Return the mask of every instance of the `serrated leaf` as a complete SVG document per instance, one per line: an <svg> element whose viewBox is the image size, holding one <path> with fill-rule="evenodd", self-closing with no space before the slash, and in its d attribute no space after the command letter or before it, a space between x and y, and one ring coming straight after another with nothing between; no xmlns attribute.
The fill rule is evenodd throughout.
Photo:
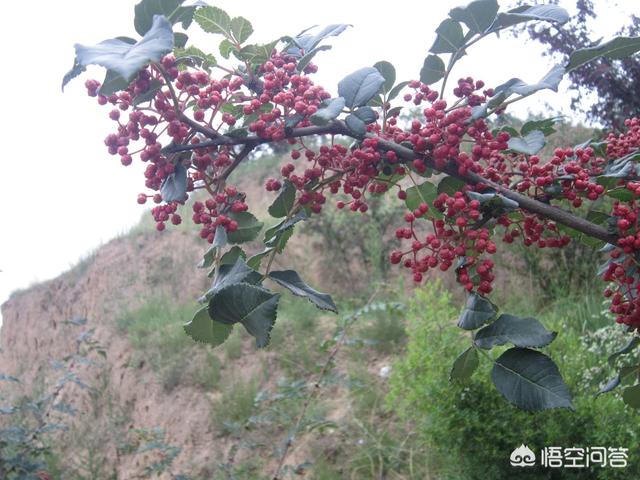
<svg viewBox="0 0 640 480"><path fill-rule="evenodd" d="M498 12L499 6L496 0L476 0L463 7L458 7L451 10L448 14L453 20L464 23L473 33L482 33L490 27L494 21Z"/></svg>
<svg viewBox="0 0 640 480"><path fill-rule="evenodd" d="M557 366L549 357L537 351L525 348L514 347L506 351L495 361L492 373L492 379L495 386L507 400L523 410L536 411L554 408L571 408L571 395L569 390L561 376Z"/></svg>
<svg viewBox="0 0 640 480"><path fill-rule="evenodd" d="M479 362L477 352L474 347L469 347L457 357L453 364L450 374L449 380L452 381L464 382L468 380L479 366Z"/></svg>
<svg viewBox="0 0 640 480"><path fill-rule="evenodd" d="M631 56L640 51L640 37L630 37L618 36L611 40L597 46L577 50L572 53L566 66L566 71L569 72L589 62L602 57L613 59L618 59Z"/></svg>
<svg viewBox="0 0 640 480"><path fill-rule="evenodd" d="M263 251L254 255L247 260L247 265L251 268L256 269L256 270L260 268L262 260L269 254L274 250L274 247L268 247Z"/></svg>
<svg viewBox="0 0 640 480"><path fill-rule="evenodd" d="M255 44L247 45L239 51L233 51L234 55L240 59L248 62L253 65L261 64L269 60L274 49L279 40L276 40L267 44Z"/></svg>
<svg viewBox="0 0 640 480"><path fill-rule="evenodd" d="M467 295L467 299L465 307L458 321L458 327L467 330L473 330L478 328L496 316L497 311L493 304L489 300L477 293L472 292Z"/></svg>
<svg viewBox="0 0 640 480"><path fill-rule="evenodd" d="M72 69L64 75L61 88L64 93L64 88L69 81L78 76L86 70L86 67L78 62L77 58L74 58L74 63Z"/></svg>
<svg viewBox="0 0 640 480"><path fill-rule="evenodd" d="M169 203L175 201L180 202L186 200L187 178L187 170L180 162L174 165L174 172L167 176L164 180L161 186L160 191L163 201Z"/></svg>
<svg viewBox="0 0 640 480"><path fill-rule="evenodd" d="M520 134L524 136L533 131L536 130L542 131L545 136L548 136L556 131L553 127L562 117L547 118L549 119L526 121L520 130Z"/></svg>
<svg viewBox="0 0 640 480"><path fill-rule="evenodd" d="M538 348L546 346L552 342L557 335L557 332L549 332L536 318L522 318L506 314L501 314L497 320L479 330L475 335L474 342L478 347L485 349L490 349L495 346L503 345L507 343L511 343L515 346L520 347L533 347Z"/></svg>
<svg viewBox="0 0 640 480"><path fill-rule="evenodd" d="M317 291L305 283L296 271L292 270L285 270L283 271L273 271L269 273L269 277L280 285L286 288L296 296L305 297L321 310L329 310L337 313L337 308L330 295L323 293Z"/></svg>
<svg viewBox="0 0 640 480"><path fill-rule="evenodd" d="M429 55L425 58L423 66L420 72L420 81L425 84L429 85L435 83L443 78L446 72L446 68L442 59L436 55Z"/></svg>
<svg viewBox="0 0 640 480"><path fill-rule="evenodd" d="M239 16L232 19L231 22L231 31L233 35L238 43L244 43L249 37L253 32L253 28L251 24L248 20L243 17Z"/></svg>
<svg viewBox="0 0 640 480"><path fill-rule="evenodd" d="M531 21L548 21L554 23L563 24L571 18L566 10L556 5L533 5L535 6L522 5L506 12L498 14L495 20L491 26L487 31L493 33L520 23Z"/></svg>
<svg viewBox="0 0 640 480"><path fill-rule="evenodd" d="M349 114L345 119L345 123L351 132L356 135L361 137L366 134L366 124L359 118L353 114Z"/></svg>
<svg viewBox="0 0 640 480"><path fill-rule="evenodd" d="M229 40L225 38L220 42L219 47L220 54L221 54L223 58L228 59L229 59L231 52L236 48Z"/></svg>
<svg viewBox="0 0 640 480"><path fill-rule="evenodd" d="M207 250L203 256L203 259L197 264L197 268L210 268L213 264L215 257L216 252L217 248L212 246Z"/></svg>
<svg viewBox="0 0 640 480"><path fill-rule="evenodd" d="M117 92L125 90L128 88L130 82L127 81L119 75L119 74L112 70L107 70L105 77L99 89L98 93L102 95L108 96Z"/></svg>
<svg viewBox="0 0 640 480"><path fill-rule="evenodd" d="M330 45L322 45L313 49L301 57L296 66L298 71L303 71L304 69L319 52L329 50L332 48Z"/></svg>
<svg viewBox="0 0 640 480"><path fill-rule="evenodd" d="M395 83L396 79L396 73L395 68L390 62L386 61L380 61L375 63L373 67L381 74L384 79L383 88L385 92L389 92L393 87Z"/></svg>
<svg viewBox="0 0 640 480"><path fill-rule="evenodd" d="M162 82L156 79L152 79L149 89L145 92L140 94L133 98L132 103L135 106L148 101L152 101L155 97L157 93L163 86Z"/></svg>
<svg viewBox="0 0 640 480"><path fill-rule="evenodd" d="M430 182L426 181L419 185L410 187L406 191L406 195L405 204L409 210L413 211L417 209L422 202L426 203L431 206L437 195L437 190L435 185Z"/></svg>
<svg viewBox="0 0 640 480"><path fill-rule="evenodd" d="M209 302L208 311L211 318L215 321L230 325L237 323L241 323L251 335L255 337L257 347L262 348L268 345L270 333L276 319L277 307L280 295L272 292L264 288L244 283L230 285L216 293Z"/></svg>
<svg viewBox="0 0 640 480"><path fill-rule="evenodd" d="M215 230L214 235L214 239L212 245L213 248L218 248L218 249L222 248L228 244L228 238L226 230L223 225L218 225Z"/></svg>
<svg viewBox="0 0 640 480"><path fill-rule="evenodd" d="M464 37L462 27L458 22L448 18L441 22L436 31L437 36L435 42L429 50L430 52L435 54L444 53L456 53L464 44Z"/></svg>
<svg viewBox="0 0 640 480"><path fill-rule="evenodd" d="M277 218L286 217L291 210L295 201L296 188L289 180L285 180L278 195L272 204L268 209L268 212L272 217Z"/></svg>
<svg viewBox="0 0 640 480"><path fill-rule="evenodd" d="M364 105L379 92L385 81L384 77L374 67L365 67L354 72L347 76L338 83L338 94L345 99L346 107L353 108Z"/></svg>
<svg viewBox="0 0 640 480"><path fill-rule="evenodd" d="M305 30L298 35L294 40L295 46L288 48L287 53L299 58L314 49L323 40L332 36L338 36L351 25L347 24L332 24L325 27L319 32L315 34L306 33L315 26Z"/></svg>
<svg viewBox="0 0 640 480"><path fill-rule="evenodd" d="M230 38L231 34L231 19L225 11L217 7L211 6L207 6L199 9L194 13L193 18L204 31L208 33L222 34Z"/></svg>
<svg viewBox="0 0 640 480"><path fill-rule="evenodd" d="M377 118L376 112L369 106L363 106L356 109L353 113L356 117L363 121L366 124L370 124L376 122Z"/></svg>
<svg viewBox="0 0 640 480"><path fill-rule="evenodd" d="M632 200L636 197L635 193L623 186L617 188L611 189L606 191L606 195L611 198L624 202L628 202Z"/></svg>
<svg viewBox="0 0 640 480"><path fill-rule="evenodd" d="M614 360L621 355L625 355L629 353L635 349L640 343L640 337L634 335L629 342L622 348L612 354L608 358L608 364L613 365Z"/></svg>
<svg viewBox="0 0 640 480"><path fill-rule="evenodd" d="M437 189L437 194L445 193L449 195L453 195L456 191L461 191L465 184L460 180L454 177L448 176L442 179L438 184Z"/></svg>
<svg viewBox="0 0 640 480"><path fill-rule="evenodd" d="M345 106L345 100L342 96L325 101L326 105L316 111L310 118L311 122L316 125L325 125L339 116Z"/></svg>
<svg viewBox="0 0 640 480"><path fill-rule="evenodd" d="M135 6L134 26L138 34L145 35L152 27L155 15L164 15L173 26L177 23L182 23L183 28L187 29L191 23L196 6L180 6L185 0L143 0Z"/></svg>
<svg viewBox="0 0 640 480"><path fill-rule="evenodd" d="M176 48L174 52L175 57L179 61L183 59L189 60L193 66L198 66L208 70L209 68L217 63L215 56L206 53L200 49L194 46L191 46L187 48Z"/></svg>
<svg viewBox="0 0 640 480"><path fill-rule="evenodd" d="M246 254L241 248L237 246L233 246L232 248L223 254L220 260L220 265L234 265L238 259L246 259Z"/></svg>
<svg viewBox="0 0 640 480"><path fill-rule="evenodd" d="M230 218L238 223L238 227L236 231L232 232L227 232L227 236L229 243L242 243L254 240L262 229L263 223L258 221L254 215L248 212L233 212L229 214L229 218Z"/></svg>
<svg viewBox="0 0 640 480"><path fill-rule="evenodd" d="M118 39L106 40L94 46L75 45L76 57L80 64L86 66L92 64L100 65L117 73L126 80L130 80L143 67L152 61L159 61L163 55L172 51L174 46L174 39L171 25L164 16L155 16L152 27L139 42L132 45Z"/></svg>
<svg viewBox="0 0 640 480"><path fill-rule="evenodd" d="M640 408L640 385L636 385L629 387L625 388L622 393L622 398L625 404L635 409Z"/></svg>
<svg viewBox="0 0 640 480"><path fill-rule="evenodd" d="M208 312L208 307L204 307L196 312L192 320L183 326L185 331L193 340L210 345L214 347L222 344L229 336L233 329L233 325L227 324L212 320Z"/></svg>
<svg viewBox="0 0 640 480"><path fill-rule="evenodd" d="M544 146L546 142L544 134L540 130L535 130L522 137L510 138L507 144L509 149L518 152L530 155L534 155L540 151Z"/></svg>
<svg viewBox="0 0 640 480"><path fill-rule="evenodd" d="M403 88L404 88L410 83L407 81L403 81L394 86L389 93L387 97L387 101L390 101L396 98ZM395 107L398 108L400 107Z"/></svg>

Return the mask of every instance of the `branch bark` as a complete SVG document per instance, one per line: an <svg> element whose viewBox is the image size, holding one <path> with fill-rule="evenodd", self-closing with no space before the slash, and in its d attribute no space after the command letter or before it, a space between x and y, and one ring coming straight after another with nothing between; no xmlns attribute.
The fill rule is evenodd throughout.
<svg viewBox="0 0 640 480"><path fill-rule="evenodd" d="M459 179L469 185L476 185L481 184L494 189L505 197L518 203L519 207L529 212L534 213L571 228L584 234L611 244L617 244L618 237L609 233L606 228L588 221L561 208L544 203L500 185L471 172L464 175L459 174L455 165L449 165L443 169L437 168L429 156L418 153L407 147L371 134L367 134L367 138L377 138L380 148L393 151L406 163L418 159L423 160L428 167L436 171ZM295 138L322 135L342 135L357 139L361 138L351 132L341 120L335 120L326 125L297 128L286 130L286 138ZM223 145L242 145L249 146L251 150L258 145L271 142L271 140L253 136L238 138L221 136L208 142L190 145L178 145L171 148L170 152L184 151ZM236 165L235 161L224 174L225 180Z"/></svg>

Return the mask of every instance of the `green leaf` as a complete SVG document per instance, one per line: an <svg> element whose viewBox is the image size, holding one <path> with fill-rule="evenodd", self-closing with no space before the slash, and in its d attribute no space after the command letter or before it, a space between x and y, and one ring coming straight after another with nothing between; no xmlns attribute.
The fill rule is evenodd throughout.
<svg viewBox="0 0 640 480"><path fill-rule="evenodd" d="M474 343L479 347L485 349L490 349L495 346L511 343L518 347L534 347L538 348L546 346L555 339L557 332L549 332L536 318L521 318L507 314L501 314L496 321L478 331L475 336Z"/></svg>
<svg viewBox="0 0 640 480"><path fill-rule="evenodd" d="M225 35L227 38L231 37L231 19L227 13L221 9L213 6L207 6L199 9L194 13L193 18L204 31L208 33L221 34Z"/></svg>
<svg viewBox="0 0 640 480"><path fill-rule="evenodd" d="M628 354L636 348L640 343L640 337L634 335L631 339L624 347L610 355L608 358L608 364L612 365L617 357Z"/></svg>
<svg viewBox="0 0 640 480"><path fill-rule="evenodd" d="M246 259L246 254L239 246L234 246L224 254L222 256L220 260L220 265L233 265L240 259Z"/></svg>
<svg viewBox="0 0 640 480"><path fill-rule="evenodd" d="M64 93L64 88L69 81L78 76L86 70L86 67L78 62L77 58L74 58L74 63L72 69L64 75L61 88Z"/></svg>
<svg viewBox="0 0 640 480"><path fill-rule="evenodd" d="M202 343L209 344L215 347L222 344L229 336L233 328L232 325L218 322L211 319L208 312L208 307L204 307L197 311L192 320L183 326L185 333L195 340Z"/></svg>
<svg viewBox="0 0 640 480"><path fill-rule="evenodd" d="M289 180L285 180L281 189L278 195L272 204L268 209L270 215L275 218L279 218L287 216L293 206L295 200L296 188Z"/></svg>
<svg viewBox="0 0 640 480"><path fill-rule="evenodd" d="M142 39L133 45L118 39L106 40L94 46L75 45L76 57L79 64L86 66L92 64L100 65L115 72L129 82L138 72L142 68L151 61L159 61L163 55L172 51L174 46L174 39L170 23L162 16L155 16L152 28L146 33Z"/></svg>
<svg viewBox="0 0 640 480"><path fill-rule="evenodd" d="M139 104L154 100L156 95L163 85L160 81L156 79L152 79L149 88L146 92L142 93L137 96L133 98L132 104L135 106L139 105Z"/></svg>
<svg viewBox="0 0 640 480"><path fill-rule="evenodd" d="M269 277L277 283L292 292L295 296L305 297L321 310L328 310L337 313L337 308L330 295L323 293L317 291L305 283L296 271L292 270L286 270L282 271L273 271L269 273Z"/></svg>
<svg viewBox="0 0 640 480"><path fill-rule="evenodd" d="M424 202L431 206L438 193L435 185L430 182L426 181L419 185L410 187L406 191L406 195L405 203L408 209L412 211L416 210L420 204Z"/></svg>
<svg viewBox="0 0 640 480"><path fill-rule="evenodd" d="M374 67L366 67L356 71L349 75L339 82L338 87L338 94L345 99L346 107L353 108L364 105L379 92L385 81L384 77Z"/></svg>
<svg viewBox="0 0 640 480"><path fill-rule="evenodd" d="M134 21L134 26L138 34L142 36L146 34L152 27L155 15L163 15L173 25L182 21L183 28L187 29L191 23L196 6L183 7L184 0L143 0L135 6L134 10L135 14Z"/></svg>
<svg viewBox="0 0 640 480"><path fill-rule="evenodd" d="M546 136L553 134L556 130L552 127L563 117L554 117L546 119L538 120L526 121L520 130L520 134L524 136L533 131L538 130L542 132Z"/></svg>
<svg viewBox="0 0 640 480"><path fill-rule="evenodd" d="M566 22L570 19L568 12L564 9L555 5L535 5L533 6L523 5L510 10L505 13L499 13L492 25L487 31L493 33L523 22L534 21L548 21L554 23L562 24Z"/></svg>
<svg viewBox="0 0 640 480"><path fill-rule="evenodd" d="M407 81L403 81L394 86L389 93L386 100L390 101L396 98L403 88L404 88L410 83Z"/></svg>
<svg viewBox="0 0 640 480"><path fill-rule="evenodd" d="M420 81L425 84L429 85L435 83L443 78L446 72L446 68L442 59L436 55L429 55L425 58L423 66L420 72Z"/></svg>
<svg viewBox="0 0 640 480"><path fill-rule="evenodd" d="M244 47L239 51L232 52L241 60L246 61L253 65L261 64L269 60L274 49L279 40L276 40L267 44L251 44Z"/></svg>
<svg viewBox="0 0 640 480"><path fill-rule="evenodd" d="M465 184L460 180L454 177L448 176L442 179L438 184L437 189L437 194L445 193L449 195L453 195L456 191L461 191Z"/></svg>
<svg viewBox="0 0 640 480"><path fill-rule="evenodd" d="M181 32L174 32L174 48L184 48L188 40L188 36L185 34Z"/></svg>
<svg viewBox="0 0 640 480"><path fill-rule="evenodd" d="M448 14L453 20L464 23L473 33L483 33L491 26L495 19L499 8L499 6L496 0L476 0L463 7L458 7L451 10Z"/></svg>
<svg viewBox="0 0 640 480"><path fill-rule="evenodd" d="M163 202L169 203L175 201L184 201L186 197L187 183L187 170L180 162L174 165L174 172L167 176L162 183L160 190Z"/></svg>
<svg viewBox="0 0 640 480"><path fill-rule="evenodd" d="M278 301L280 296L264 288L244 283L230 285L216 293L209 303L208 310L210 317L215 321L230 325L237 323L241 323L251 335L255 337L257 347L262 348L268 345L270 333L276 319Z"/></svg>
<svg viewBox="0 0 640 480"><path fill-rule="evenodd" d="M349 24L332 24L325 27L318 33L314 35L315 34L304 33L312 29L307 29L300 34L294 39L296 46L288 49L286 52L297 57L301 57L306 53L310 52L323 40L331 36L338 36L350 26Z"/></svg>
<svg viewBox="0 0 640 480"><path fill-rule="evenodd" d="M203 256L203 259L197 264L197 268L208 268L212 266L214 261L215 255L217 248L212 246L207 250Z"/></svg>
<svg viewBox="0 0 640 480"><path fill-rule="evenodd" d="M429 51L434 54L443 53L456 53L464 44L464 37L461 24L451 19L446 19L440 23L440 24L436 30L437 36L435 41Z"/></svg>
<svg viewBox="0 0 640 480"><path fill-rule="evenodd" d="M386 61L380 61L375 63L373 67L381 74L384 79L383 88L385 92L389 92L392 88L395 83L396 79L396 73L395 68L390 62Z"/></svg>
<svg viewBox="0 0 640 480"><path fill-rule="evenodd" d="M538 130L534 130L523 137L510 138L507 144L509 148L514 151L530 155L534 155L542 149L546 143L544 133Z"/></svg>
<svg viewBox="0 0 640 480"><path fill-rule="evenodd" d="M316 111L310 118L311 122L316 125L325 125L339 116L345 106L345 100L342 96L325 101L325 106L324 106Z"/></svg>
<svg viewBox="0 0 640 480"><path fill-rule="evenodd" d="M556 408L571 408L571 393L564 382L556 365L549 357L537 351L525 348L514 347L506 351L495 361L492 373L492 380L496 387L507 400L523 410L534 411Z"/></svg>
<svg viewBox="0 0 640 480"><path fill-rule="evenodd" d="M271 253L274 249L274 247L268 247L263 251L254 255L247 260L247 265L251 268L258 270L264 257Z"/></svg>
<svg viewBox="0 0 640 480"><path fill-rule="evenodd" d="M229 243L242 243L254 240L262 229L263 223L258 221L255 216L248 212L232 212L228 216L238 223L238 228L236 231L227 233Z"/></svg>
<svg viewBox="0 0 640 480"><path fill-rule="evenodd" d="M359 118L353 114L349 114L345 119L345 123L349 130L357 136L360 137L364 136L366 133L366 124Z"/></svg>
<svg viewBox="0 0 640 480"><path fill-rule="evenodd" d="M224 59L229 59L231 52L234 51L236 47L227 39L225 37L220 43L219 48L220 53Z"/></svg>
<svg viewBox="0 0 640 480"><path fill-rule="evenodd" d="M102 95L108 96L119 91L122 91L127 89L130 83L113 70L107 70L105 77L100 87L99 92Z"/></svg>
<svg viewBox="0 0 640 480"><path fill-rule="evenodd" d="M464 382L468 380L479 366L479 362L477 352L474 347L469 347L457 357L453 364L450 374L449 380L452 381Z"/></svg>
<svg viewBox="0 0 640 480"><path fill-rule="evenodd" d="M214 236L214 240L212 246L212 247L217 248L221 248L227 245L228 241L228 238L226 230L223 225L218 225L215 230Z"/></svg>
<svg viewBox="0 0 640 480"><path fill-rule="evenodd" d="M232 19L231 22L231 31L234 37L239 44L244 43L249 37L253 32L253 28L251 24L248 20L243 17L239 16Z"/></svg>
<svg viewBox="0 0 640 480"><path fill-rule="evenodd" d="M628 202L634 199L635 195L633 191L629 190L626 187L622 186L614 189L607 190L606 195L611 198L624 202Z"/></svg>
<svg viewBox="0 0 640 480"><path fill-rule="evenodd" d="M467 295L466 305L458 321L458 327L467 330L473 330L478 328L496 316L497 310L493 304L489 300L477 293L472 292Z"/></svg>
<svg viewBox="0 0 640 480"><path fill-rule="evenodd" d="M569 72L595 59L603 57L613 59L619 59L631 56L640 51L640 37L627 37L619 36L609 41L594 47L579 49L575 51L570 55L568 63L565 68Z"/></svg>
<svg viewBox="0 0 640 480"><path fill-rule="evenodd" d="M635 409L640 408L640 385L636 385L629 387L625 388L622 393L622 398L625 404Z"/></svg>
<svg viewBox="0 0 640 480"><path fill-rule="evenodd" d="M618 387L621 383L623 384L634 383L638 378L639 368L639 364L634 366L630 366L622 367L617 375L604 386L600 389L596 396L599 396L600 394L607 393L613 390Z"/></svg>
<svg viewBox="0 0 640 480"><path fill-rule="evenodd" d="M376 122L377 116L374 110L369 106L362 106L357 109L352 113L366 124L370 124Z"/></svg>
<svg viewBox="0 0 640 480"><path fill-rule="evenodd" d="M194 46L191 46L187 48L175 48L174 54L177 60L187 60L191 62L192 66L198 66L207 69L217 64L215 56L206 53Z"/></svg>
<svg viewBox="0 0 640 480"><path fill-rule="evenodd" d="M302 57L297 63L296 67L298 71L303 71L304 69L311 61L316 55L318 53L322 51L330 50L332 47L328 45L323 45L315 48L310 51L304 55Z"/></svg>

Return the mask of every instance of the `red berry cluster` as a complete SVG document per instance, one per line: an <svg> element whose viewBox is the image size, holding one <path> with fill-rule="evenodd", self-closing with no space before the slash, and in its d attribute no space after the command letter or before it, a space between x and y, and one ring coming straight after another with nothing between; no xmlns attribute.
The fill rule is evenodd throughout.
<svg viewBox="0 0 640 480"><path fill-rule="evenodd" d="M438 268L442 271L447 271L456 263L457 280L468 292L475 288L479 293L488 294L492 289L491 283L495 278L492 271L494 265L491 260L479 258L484 254L492 254L496 252L496 244L490 240L490 230L475 225L481 217L479 200L471 200L462 192L456 192L451 196L443 192L433 201L433 207L439 214L429 214L429 206L422 202L417 209L406 214L404 218L409 225L396 231L396 238L412 240L411 249L404 251L395 251L391 253L391 262L397 264L402 262L405 267L412 270L414 282L422 282L424 273L431 269ZM434 232L420 237L416 230L420 218L429 218Z"/></svg>
<svg viewBox="0 0 640 480"><path fill-rule="evenodd" d="M192 219L195 224L202 225L200 232L200 237L207 240L209 243L213 243L215 236L215 232L218 226L222 226L228 232L235 232L238 228L238 222L229 216L229 212L236 213L247 211L248 207L244 200L244 194L238 192L237 188L232 186L227 186L223 192L214 195L203 202L199 201L194 202Z"/></svg>

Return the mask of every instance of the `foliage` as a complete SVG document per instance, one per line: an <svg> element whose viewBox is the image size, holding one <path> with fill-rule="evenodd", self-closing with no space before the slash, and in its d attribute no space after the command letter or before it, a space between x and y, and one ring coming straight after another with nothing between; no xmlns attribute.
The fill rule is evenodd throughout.
<svg viewBox="0 0 640 480"><path fill-rule="evenodd" d="M428 453L433 478L473 479L478 478L555 478L550 472L539 467L516 470L508 464L508 454L523 442L537 454L545 446L568 446L582 447L602 445L627 447L637 443L635 423L638 414L612 397L601 396L596 403L592 399L608 375L602 368L602 356L619 345L624 336L620 329L608 326L584 337L572 325L582 323L562 309L548 311L544 316L544 322L566 333L551 346L554 356L560 360L566 380L571 388L577 392L574 403L575 411L559 410L532 415L504 404L485 376L475 375L463 383L447 381L450 368L448 359L464 348L466 342L453 325L456 312L449 294L434 285L417 292L409 307L407 319L409 339L406 356L394 364L388 404L416 429L419 436L429 446ZM610 468L575 469L575 478L625 478L638 474L637 452L630 448L628 468L618 470Z"/></svg>
<svg viewBox="0 0 640 480"><path fill-rule="evenodd" d="M636 116L640 106L635 87L640 80L640 65L637 57L625 55L623 50L620 55L603 56L594 61L578 65L579 58L574 57L573 61L576 66L568 75L572 82L570 87L576 94L572 100L572 109L582 109L582 102L591 92L597 95L586 112L589 118L609 127L619 129L623 127L625 118ZM549 55L560 55L569 59L574 51L584 48L587 59L592 52L601 52L612 46L605 41L595 42L590 38L591 26L598 19L592 0L577 0L576 4L577 14L561 28L557 29L545 26L535 28L530 26L526 28L527 35L544 45ZM640 18L631 14L628 24L620 28L618 34L626 37L619 38L616 42L637 42L640 34Z"/></svg>
<svg viewBox="0 0 640 480"><path fill-rule="evenodd" d="M359 68L339 81L335 98L310 78L319 68L310 61L317 52L330 48L323 42L342 33L348 25L332 25L261 44L248 43L254 30L249 21L202 3L188 6L143 0L135 12L134 24L142 39L111 39L91 47L77 45L74 67L64 79L63 85L92 63L107 67L105 82L86 81L87 91L102 104L118 106L108 114L119 126L105 140L106 149L126 166L136 157L147 163L144 185L154 193L140 193L139 204L151 197L157 205L151 210L159 231L183 222L177 208L199 189L209 194L206 199L192 203L192 219L210 245L199 266L208 269L212 284L200 299L201 306L184 329L194 340L216 347L225 342L239 323L254 338L257 348L269 345L281 295L273 290L276 285L324 310L338 311L331 297L314 289L295 270L272 270L274 258L283 252L296 226L323 212L328 194L344 193L346 200L337 200L336 207L366 214L376 196L392 191L405 203L404 226L395 230L401 246L392 252L389 260L410 270L415 283L421 284L429 270L453 271L468 298L457 325L470 333L471 345L458 355L450 374L454 380L468 380L484 358L492 363L492 382L509 402L529 411L571 406L571 395L554 361L540 350L556 337L535 319L501 313L487 296L493 291L495 236L541 248L565 248L573 237L610 252L611 259L598 272L610 285L605 291L617 320L634 330L640 326L640 298L632 292L640 283L635 253L640 250L637 171L640 143L640 118L627 118L624 134L555 150L546 162L539 157L557 118L528 122L518 130L509 125L491 130L487 119L541 90L557 90L562 77L593 60L631 56L640 50L640 42L634 38L618 38L600 47L572 51L568 61L554 66L534 84L514 77L491 89L472 77L460 78L454 88L446 89L457 61L479 40L526 22L567 23L568 13L556 5L523 6L501 12L496 0L475 0L466 6L454 8L440 24L418 80L397 83L395 68L388 60ZM228 181L236 168L261 144L290 143L292 160L306 159L306 165L284 164L279 178L268 178L264 188L277 194L268 210L273 220L262 236L263 250L250 256L239 246L257 239L264 226L248 209L246 195ZM223 37L219 50L226 64L188 43L186 33L173 31L180 23L185 30L194 20L205 32ZM392 106L404 89L403 101L424 107L422 115L404 126L397 121L403 105ZM630 405L640 405L640 385L626 388L622 398ZM582 217L582 204L599 205L605 197L614 201ZM306 137L332 136L329 145L305 143ZM514 345L496 357L486 350L506 342ZM338 136L353 141L348 147L334 138ZM501 337L479 345L476 338ZM143 147L129 150L142 139ZM128 122L119 121L128 110Z"/></svg>

